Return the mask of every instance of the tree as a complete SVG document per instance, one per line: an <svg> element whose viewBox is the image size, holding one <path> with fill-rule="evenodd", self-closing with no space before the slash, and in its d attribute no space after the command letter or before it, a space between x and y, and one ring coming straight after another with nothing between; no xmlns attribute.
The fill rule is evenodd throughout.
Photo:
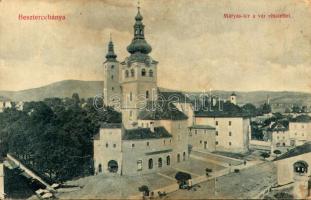
<svg viewBox="0 0 311 200"><path fill-rule="evenodd" d="M143 192L144 197L145 196L149 196L149 193L150 191L148 187L149 186L143 185L137 189L141 192Z"/></svg>
<svg viewBox="0 0 311 200"><path fill-rule="evenodd" d="M300 113L301 112L301 108L297 105L294 105L292 108L292 112L295 113Z"/></svg>
<svg viewBox="0 0 311 200"><path fill-rule="evenodd" d="M256 116L258 114L258 110L257 110L256 106L252 105L254 104L248 103L242 106L242 108L243 112L248 114L252 116Z"/></svg>
<svg viewBox="0 0 311 200"><path fill-rule="evenodd" d="M259 108L261 109L259 109L262 114L266 114L271 113L272 110L270 105L266 103L265 103Z"/></svg>
<svg viewBox="0 0 311 200"><path fill-rule="evenodd" d="M191 175L189 173L181 172L177 172L175 176L175 179L180 183L182 183L190 179L191 179Z"/></svg>
<svg viewBox="0 0 311 200"><path fill-rule="evenodd" d="M74 103L78 104L79 102L80 104L80 99L78 93L73 93L72 98L74 101Z"/></svg>
<svg viewBox="0 0 311 200"><path fill-rule="evenodd" d="M276 154L277 157L280 153L281 155L281 151L279 150L274 150L273 153Z"/></svg>
<svg viewBox="0 0 311 200"><path fill-rule="evenodd" d="M265 160L267 158L270 157L270 154L266 152L262 152L261 155Z"/></svg>

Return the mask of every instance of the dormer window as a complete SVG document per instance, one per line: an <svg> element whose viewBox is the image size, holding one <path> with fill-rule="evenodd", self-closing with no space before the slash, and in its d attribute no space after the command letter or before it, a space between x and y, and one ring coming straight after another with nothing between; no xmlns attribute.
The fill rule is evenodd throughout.
<svg viewBox="0 0 311 200"><path fill-rule="evenodd" d="M135 72L134 69L131 69L131 77L134 77L135 76Z"/></svg>
<svg viewBox="0 0 311 200"><path fill-rule="evenodd" d="M149 76L152 77L153 77L153 70L149 70Z"/></svg>

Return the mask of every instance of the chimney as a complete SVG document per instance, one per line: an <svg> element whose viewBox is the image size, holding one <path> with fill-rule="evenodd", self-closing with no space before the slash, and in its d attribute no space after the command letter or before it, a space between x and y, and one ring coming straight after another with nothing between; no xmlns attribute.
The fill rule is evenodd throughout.
<svg viewBox="0 0 311 200"><path fill-rule="evenodd" d="M154 122L150 122L150 129L153 134L154 132Z"/></svg>

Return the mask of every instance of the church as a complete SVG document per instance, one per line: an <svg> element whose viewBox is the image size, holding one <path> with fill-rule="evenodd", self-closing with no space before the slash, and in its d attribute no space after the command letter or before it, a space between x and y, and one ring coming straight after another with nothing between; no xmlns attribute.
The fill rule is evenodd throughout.
<svg viewBox="0 0 311 200"><path fill-rule="evenodd" d="M122 113L122 124L102 124L98 133L94 139L94 162L95 174L105 173L103 174L113 173L121 175L136 175L156 172L188 160L191 149L211 151L219 150L230 151L244 152L248 150L249 120L243 116L228 114L199 113L194 111L193 102L183 92L169 92L161 91L157 85L157 72L158 62L149 55L153 49L147 42L145 38L143 19L138 6L138 11L135 17L134 36L127 50L130 55L120 62L117 59L112 40L110 39L104 64L104 103ZM225 123L232 127L239 126L234 134L234 139L230 140L231 135ZM236 94L231 95L232 103L236 104ZM218 137L226 134L225 141Z"/></svg>

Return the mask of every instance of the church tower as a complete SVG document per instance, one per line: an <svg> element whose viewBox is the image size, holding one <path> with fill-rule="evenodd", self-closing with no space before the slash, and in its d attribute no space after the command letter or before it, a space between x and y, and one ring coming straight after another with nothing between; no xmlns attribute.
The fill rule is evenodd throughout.
<svg viewBox="0 0 311 200"><path fill-rule="evenodd" d="M230 97L230 101L232 104L237 105L237 97L235 93L233 92Z"/></svg>
<svg viewBox="0 0 311 200"><path fill-rule="evenodd" d="M111 37L108 46L108 51L106 55L106 61L102 64L104 64L104 92L103 90L104 98L104 104L108 106L114 107L116 110L120 110L121 93L121 89L119 81L119 62L116 60L117 56L114 51L114 47Z"/></svg>
<svg viewBox="0 0 311 200"><path fill-rule="evenodd" d="M134 37L131 43L127 48L127 50L130 54L121 65L120 75L122 91L122 117L123 125L128 129L137 127L137 121L139 110L144 106L147 101L153 101L157 99L157 64L158 62L154 60L148 55L152 50L151 46L146 42L144 34L144 26L142 22L143 18L140 12L140 7L138 7L138 11L135 18L134 31Z"/></svg>

